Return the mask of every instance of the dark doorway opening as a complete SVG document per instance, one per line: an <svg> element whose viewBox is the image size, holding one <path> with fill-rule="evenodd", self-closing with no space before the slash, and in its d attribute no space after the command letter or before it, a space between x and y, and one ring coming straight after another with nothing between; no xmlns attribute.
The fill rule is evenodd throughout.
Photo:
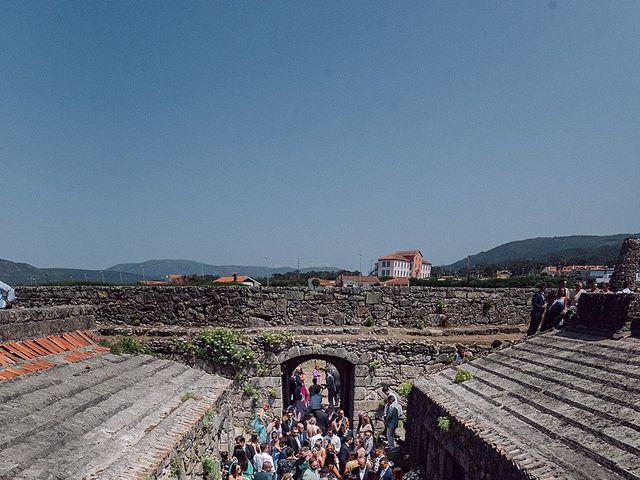
<svg viewBox="0 0 640 480"><path fill-rule="evenodd" d="M282 379L283 411L288 408L293 394L290 382L290 378L297 367L312 362L317 361L321 370L334 368L339 377L340 388L338 401L335 407L344 410L346 416L353 422L354 416L355 365L349 361L335 356L315 354L296 357L288 360L282 363L281 367L282 371ZM304 369L306 387L311 387L313 375L312 376L312 367ZM328 393L326 389L323 392L323 403L328 403ZM323 379L326 372L322 371Z"/></svg>

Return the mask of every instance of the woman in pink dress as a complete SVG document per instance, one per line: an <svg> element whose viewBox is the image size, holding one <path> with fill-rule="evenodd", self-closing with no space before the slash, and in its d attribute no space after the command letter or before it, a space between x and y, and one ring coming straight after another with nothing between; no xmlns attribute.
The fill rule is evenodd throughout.
<svg viewBox="0 0 640 480"><path fill-rule="evenodd" d="M310 399L310 393L306 386L305 381L305 377L304 372L300 372L300 379L302 383L301 389L301 393L303 397L305 409L308 404Z"/></svg>

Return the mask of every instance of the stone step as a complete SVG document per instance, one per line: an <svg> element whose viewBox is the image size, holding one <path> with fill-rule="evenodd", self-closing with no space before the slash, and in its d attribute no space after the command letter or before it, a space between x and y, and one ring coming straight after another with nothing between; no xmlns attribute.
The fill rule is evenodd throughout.
<svg viewBox="0 0 640 480"><path fill-rule="evenodd" d="M613 360L623 363L627 365L640 366L640 350L628 346L615 341L609 344L602 341L596 343L592 341L587 343L570 338L554 335L545 338L541 337L533 337L527 340L527 344L540 346L563 351L580 353L590 358L607 361Z"/></svg>
<svg viewBox="0 0 640 480"><path fill-rule="evenodd" d="M576 473L571 478L589 480L596 479L612 479L618 477L612 473L611 468L621 471L596 452L582 446L580 442L573 441L573 435L569 436L560 432L566 432L570 427L548 411L541 411L512 397L500 398L495 398L497 392L502 392L499 388L491 387L488 396L483 390L483 384L476 379L459 384L445 386L451 396L455 390L464 390L456 393L457 399L462 402L472 402L475 408L480 407L492 425L504 428L507 436L515 436L522 441L527 442L524 451L539 451L546 455L546 460L554 462L564 469ZM581 456L577 458L578 462L574 464L561 459L572 458L576 448L580 448L582 453L587 455L587 459ZM497 406L502 413L498 415L494 413ZM487 403L487 407L481 407L481 403ZM585 442L593 439L585 439L583 434L582 438ZM601 447L606 444L600 440Z"/></svg>
<svg viewBox="0 0 640 480"><path fill-rule="evenodd" d="M144 388L158 384L162 389L155 388L145 391L139 388L126 390L120 394L124 396L143 396L144 403L139 402L119 412L82 436L74 439L55 452L44 458L39 458L37 462L17 477L26 479L44 465L57 458L58 468L69 472L71 478L82 478L77 473L81 469L99 462L107 451L112 456L124 448L121 444L125 442L130 443L143 436L151 423L149 418L154 417L154 412L174 397L181 397L183 393L187 391L190 383L203 375L201 371L190 369L182 365L174 363L140 388Z"/></svg>
<svg viewBox="0 0 640 480"><path fill-rule="evenodd" d="M468 412L467 419L479 424L490 423L492 431L500 435L502 439L510 444L510 451L514 450L519 451L529 459L548 466L544 470L552 469L553 474L533 478L551 478L559 480L572 480L589 478L586 472L582 477L567 476L564 472L570 465L566 464L556 457L553 452L567 447L560 442L553 439L550 443L541 433L535 431L527 432L527 435L521 435L522 431L527 426L514 417L501 414L497 416L491 413L497 407L502 407L501 403L493 398L475 390L465 383L459 388L452 387L453 375L445 375L447 382L443 384L440 377L437 381L445 393L443 397L445 403L452 398L458 406L473 405L473 412ZM479 410L485 413L479 419L475 412ZM593 468L599 468L598 464L594 464ZM494 442L501 442L499 438ZM456 411L460 411L457 406ZM459 414L455 415L460 418Z"/></svg>
<svg viewBox="0 0 640 480"><path fill-rule="evenodd" d="M1 451L4 458L20 458L20 465L14 464L9 472L4 469L5 465L0 464L0 474L16 473L21 470L35 458L44 456L58 449L73 438L83 434L95 427L104 418L110 417L130 406L137 400L121 396L120 392L137 385L143 385L157 373L167 368L171 362L154 359L152 362L122 373L116 377L109 377L103 383L74 396L63 398L57 403L22 419L23 432L15 431L14 424L10 424L11 433L5 436ZM23 443L43 443L47 446L38 450L32 450L25 454Z"/></svg>
<svg viewBox="0 0 640 480"><path fill-rule="evenodd" d="M610 404L610 398L588 389L576 389L573 385L559 381L553 381L548 377L541 380L545 383L540 386L540 378L531 374L525 369L507 363L502 370L497 369L495 365L489 363L489 368L486 363L474 362L472 373L478 370L482 372L477 376L478 381L497 388L501 392L507 389L510 382L531 390L534 395L542 395L548 398L550 402L556 401L586 410L611 422L619 424L640 433L640 420L635 413L635 409L633 405L622 403L625 407Z"/></svg>
<svg viewBox="0 0 640 480"><path fill-rule="evenodd" d="M62 417L66 414L65 407L72 411L77 405L91 400L93 390L102 384L110 381L117 376L124 379L129 372L142 368L153 369L149 365L157 361L152 357L146 357L140 356L135 358L130 366L118 362L112 368L108 364L108 359L101 358L100 363L107 362L107 368L103 371L86 370L83 362L62 366L65 368L55 367L49 374L53 379L63 379L64 383L59 383L46 390L42 390L35 394L29 396L21 401L10 402L4 407L11 408L11 425L5 428L0 446L0 452L5 445L11 443L17 435L22 436L28 435L28 431L36 429L58 416ZM70 382L74 384L71 395L65 382Z"/></svg>
<svg viewBox="0 0 640 480"><path fill-rule="evenodd" d="M593 357L590 358L588 352L581 352L562 350L545 345L531 345L527 342L513 347L514 351L531 353L537 355L542 355L548 358L586 367L593 370L602 370L615 375L622 379L626 378L631 379L640 380L640 374L632 372L624 368L626 360L621 358L599 358L595 363Z"/></svg>
<svg viewBox="0 0 640 480"><path fill-rule="evenodd" d="M79 472L88 480L96 479L105 480L118 480L124 478L132 477L134 472L140 476L148 473L150 468L167 458L168 453L173 449L175 445L195 423L199 421L216 402L218 398L219 384L212 384L211 376L204 376L192 384L193 391L201 393L201 397L183 402L177 397L163 415L159 415L158 422L153 430L136 442L130 445L105 468L104 466L97 471L90 472L86 470ZM180 408L173 408L176 404ZM145 459L141 464L141 459Z"/></svg>
<svg viewBox="0 0 640 480"><path fill-rule="evenodd" d="M623 396L632 402L640 393L640 386L637 380L624 377L620 375L599 375L598 368L572 364L569 360L559 365L557 361L534 353L523 351L516 351L512 349L496 352L489 362L499 358L505 362L519 362L531 368L535 367L559 377L568 383L574 383L580 386L588 386L609 393L614 392L611 396Z"/></svg>
<svg viewBox="0 0 640 480"><path fill-rule="evenodd" d="M18 394L10 397L0 405L0 416L6 416L10 414L12 419L17 420L30 414L29 410L24 409L25 397L28 404L33 405L33 410L41 410L59 401L61 391L66 396L74 395L93 387L104 381L103 370L108 369L110 375L119 375L122 371L137 367L138 362L142 364L150 363L153 359L140 357L132 364L121 365L128 358L124 357L108 358L100 354L92 364L91 375L79 375L85 372L85 363L75 363L68 365L64 364L64 375L59 374L60 370L57 366L46 374L47 381L41 386L42 375L34 374L24 377L20 377L21 382L17 382ZM70 375L74 380L74 388L70 390L64 383L69 381Z"/></svg>

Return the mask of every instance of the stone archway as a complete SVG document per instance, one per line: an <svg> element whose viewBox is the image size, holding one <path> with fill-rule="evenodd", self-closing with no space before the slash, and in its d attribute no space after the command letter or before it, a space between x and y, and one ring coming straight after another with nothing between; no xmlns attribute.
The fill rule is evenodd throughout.
<svg viewBox="0 0 640 480"><path fill-rule="evenodd" d="M288 401L290 394L289 378L297 366L309 360L320 360L325 361L333 365L338 370L340 377L340 385L341 391L339 407L344 410L346 416L353 421L354 410L355 374L355 364L349 360L335 355L318 353L311 353L291 357L281 362L281 383L282 389L283 409L287 407Z"/></svg>

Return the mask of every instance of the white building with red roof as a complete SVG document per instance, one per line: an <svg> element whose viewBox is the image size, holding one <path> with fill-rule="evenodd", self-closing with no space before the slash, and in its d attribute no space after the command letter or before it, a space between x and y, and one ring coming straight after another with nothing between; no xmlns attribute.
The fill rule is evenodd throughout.
<svg viewBox="0 0 640 480"><path fill-rule="evenodd" d="M431 274L431 262L425 259L419 250L404 250L397 251L379 258L375 265L374 274L380 277L409 278L419 278L417 279L429 278Z"/></svg>

